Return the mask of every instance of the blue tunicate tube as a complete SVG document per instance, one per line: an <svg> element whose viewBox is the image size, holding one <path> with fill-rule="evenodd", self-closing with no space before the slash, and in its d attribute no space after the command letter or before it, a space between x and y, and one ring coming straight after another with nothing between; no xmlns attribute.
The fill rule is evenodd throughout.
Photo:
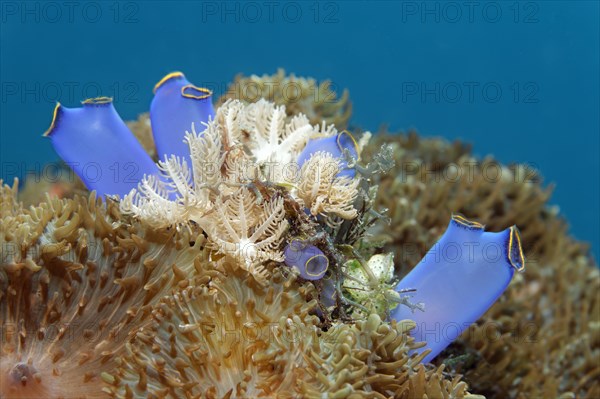
<svg viewBox="0 0 600 399"><path fill-rule="evenodd" d="M112 104L112 99L105 97L84 100L82 108L67 108L57 104L51 126L44 135L49 137L56 152L75 172L83 181L88 189L97 191L98 195L118 195L122 197L135 188L145 175L159 175L159 169L120 117Z"/></svg>
<svg viewBox="0 0 600 399"><path fill-rule="evenodd" d="M212 103L212 91L192 85L181 72L174 72L167 75L157 83L154 89L155 94L150 106L150 117L153 136L160 161L175 155L186 160L188 165L192 165L190 157L190 151L188 146L184 141L186 131L192 131L192 122L198 133L205 129L202 123L207 123L214 115L214 109Z"/></svg>
<svg viewBox="0 0 600 399"><path fill-rule="evenodd" d="M287 266L296 268L299 272L301 277L307 280L317 280L323 278L328 268L329 264L328 259L321 250L314 246L306 243L297 239L293 239L284 249L284 261Z"/></svg>
<svg viewBox="0 0 600 399"><path fill-rule="evenodd" d="M418 349L418 353L426 349L432 350L422 361L429 362L486 312L505 290L510 282L515 270L523 271L525 262L520 243L519 233L515 225L499 233L485 232L482 224L469 221L460 215L453 215L447 230L439 240L428 252L418 265L400 281L395 290L416 289L411 301L425 304L424 311L417 310L413 311L408 307L400 305L392 312L391 317L396 320L411 319L417 323L412 333L417 341L426 342L426 347Z"/></svg>
<svg viewBox="0 0 600 399"><path fill-rule="evenodd" d="M341 159L341 170L338 174L338 177L346 177L353 178L356 174L355 168L349 168L347 163L343 158L343 151L347 150L354 159L359 159L358 146L355 140L349 132L344 131L336 135L327 137L322 137L309 140L307 144L300 154L298 155L297 162L300 168L307 161L317 152L329 152L333 157Z"/></svg>

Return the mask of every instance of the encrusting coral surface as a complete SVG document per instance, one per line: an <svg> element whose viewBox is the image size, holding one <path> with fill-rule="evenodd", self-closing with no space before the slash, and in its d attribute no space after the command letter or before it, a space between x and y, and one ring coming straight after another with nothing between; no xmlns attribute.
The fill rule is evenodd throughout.
<svg viewBox="0 0 600 399"><path fill-rule="evenodd" d="M341 130L347 128L352 111L352 105L349 99L349 90L344 90L340 98L332 88L332 82L327 80L319 83L313 78L297 77L293 74L287 75L284 69L278 69L277 74L260 76L254 75L249 76L237 75L225 94L217 100L217 105L222 105L227 99L236 99L248 103L253 103L261 99L265 99L278 105L285 105L287 115L291 117L300 113L306 115L312 124L319 124L323 122L334 125Z"/></svg>
<svg viewBox="0 0 600 399"><path fill-rule="evenodd" d="M123 349L133 330L143 324L152 306L172 287L182 285L194 274L194 261L197 251L184 236L174 237L172 233L148 229L120 214L114 202L103 203L92 194L87 198L79 197L64 200L50 199L24 211L15 200L16 186L12 188L4 185L1 198L2 212L0 242L2 246L0 269L0 322L1 328L0 393L2 398L21 398L42 397L55 398L106 397L101 391L101 373L115 367L116 355Z"/></svg>

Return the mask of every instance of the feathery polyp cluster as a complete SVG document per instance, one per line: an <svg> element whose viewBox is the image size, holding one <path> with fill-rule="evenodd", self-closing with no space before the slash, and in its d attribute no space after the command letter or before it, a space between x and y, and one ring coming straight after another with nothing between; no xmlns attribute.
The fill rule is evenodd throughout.
<svg viewBox="0 0 600 399"><path fill-rule="evenodd" d="M283 261L283 256L279 248L288 225L285 215L282 196L258 205L256 196L244 187L242 187L224 201L219 196L215 205L214 212L208 233L212 241L216 246L218 251L231 255L241 261L241 266L250 270L262 261L269 260Z"/></svg>
<svg viewBox="0 0 600 399"><path fill-rule="evenodd" d="M351 220L358 215L353 205L357 196L358 179L340 175L342 160L328 152L316 152L292 178L285 177L290 165L298 167L297 162L299 155L311 140L336 137L337 132L334 127L326 124L311 126L308 119L302 114L286 119L285 108L263 100L247 105L232 99L219 108L214 119L203 124L204 130L198 133L193 123L184 140L189 149L189 157L170 156L159 162L160 176L145 176L139 186L128 194L121 203L121 210L135 215L154 226L161 228L193 222L205 232L216 251L237 258L242 266L260 280L263 272L259 264L269 260L283 261L281 245L288 226L283 197L276 191L288 190L289 197L307 208L313 216L332 216ZM267 189L259 193L259 186Z"/></svg>
<svg viewBox="0 0 600 399"><path fill-rule="evenodd" d="M316 152L302 167L300 173L300 180L297 192L298 197L314 216L327 214L339 216L343 219L354 219L357 215L357 210L352 206L358 194L358 184L359 180L343 176L339 176L341 169L341 164L339 158L334 158L329 152Z"/></svg>
<svg viewBox="0 0 600 399"><path fill-rule="evenodd" d="M215 198L211 198L211 188L217 188L221 181L221 174L220 169L224 162L225 157L223 153L218 125L208 124L202 134L197 134L192 123L192 132L186 132L185 141L188 145L192 161L191 170L185 159L174 155L159 162L160 176L144 176L137 189L133 189L121 202L122 211L136 215L157 227L165 227L176 224L186 223L191 220L200 223L202 218L212 207Z"/></svg>
<svg viewBox="0 0 600 399"><path fill-rule="evenodd" d="M286 124L286 114L284 106L277 106L264 100L248 105L247 113L249 117L249 132L252 138L248 143L252 155L257 164L264 164L268 162L283 166L295 160L297 153L303 149L314 130L305 115L301 114L293 117L290 122Z"/></svg>

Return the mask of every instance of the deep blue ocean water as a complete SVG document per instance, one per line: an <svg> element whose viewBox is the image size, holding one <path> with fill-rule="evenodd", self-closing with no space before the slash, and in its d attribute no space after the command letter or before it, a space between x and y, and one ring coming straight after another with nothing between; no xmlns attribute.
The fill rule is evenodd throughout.
<svg viewBox="0 0 600 399"><path fill-rule="evenodd" d="M279 66L299 75L332 80L335 88L349 88L354 105L353 124L373 131L385 123L393 130L417 129L423 135L463 139L474 144L474 152L482 156L492 154L503 162L521 162L541 171L547 183L557 184L551 201L571 223L571 232L576 238L591 242L597 260L600 248L599 165L600 142L599 89L600 10L598 1L471 1L445 2L429 1L365 2L361 1L243 2L143 1L104 2L56 1L2 1L1 6L0 71L1 88L0 131L2 178L9 181L30 171L43 171L43 164L58 160L48 140L40 136L48 127L56 100L69 107L88 97L103 95L114 97L118 111L125 120L147 111L155 82L168 72L181 69L193 83L212 87L219 95L237 73L252 74L274 73Z"/></svg>

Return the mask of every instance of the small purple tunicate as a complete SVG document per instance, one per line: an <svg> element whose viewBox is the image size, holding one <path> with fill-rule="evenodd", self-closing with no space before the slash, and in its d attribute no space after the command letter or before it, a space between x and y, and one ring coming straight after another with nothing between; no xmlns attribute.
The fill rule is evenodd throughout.
<svg viewBox="0 0 600 399"><path fill-rule="evenodd" d="M322 284L320 295L320 300L322 304L326 307L330 307L336 305L336 285L333 276L329 276L321 280Z"/></svg>
<svg viewBox="0 0 600 399"><path fill-rule="evenodd" d="M329 263L328 259L321 250L314 246L296 239L294 239L285 247L284 252L285 264L290 267L294 267L300 272L300 276L307 280L317 280L322 278L325 274L328 268Z"/></svg>

